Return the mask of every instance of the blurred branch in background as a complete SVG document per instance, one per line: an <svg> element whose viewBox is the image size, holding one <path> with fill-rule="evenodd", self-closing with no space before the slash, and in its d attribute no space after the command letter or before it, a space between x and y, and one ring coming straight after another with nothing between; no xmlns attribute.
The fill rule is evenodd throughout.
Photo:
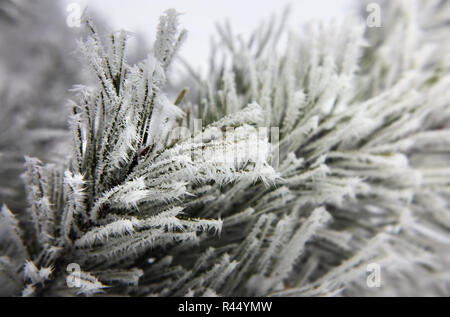
<svg viewBox="0 0 450 317"><path fill-rule="evenodd" d="M82 70L81 64L73 52L76 45L76 40L80 35L78 30L68 28L62 11L57 2L50 0L18 1L8 0L0 0L0 77L0 200L7 203L18 211L25 207L25 200L19 175L23 170L23 155L32 155L53 162L60 161L64 156L63 144L68 136L66 125L68 112L64 105L69 96L68 91L75 83L83 82L87 79Z"/></svg>

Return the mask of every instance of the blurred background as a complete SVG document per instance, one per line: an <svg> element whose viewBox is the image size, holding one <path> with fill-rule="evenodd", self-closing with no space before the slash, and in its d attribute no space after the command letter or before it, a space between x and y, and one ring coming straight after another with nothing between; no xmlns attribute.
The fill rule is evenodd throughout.
<svg viewBox="0 0 450 317"><path fill-rule="evenodd" d="M5 203L19 214L27 207L20 175L23 170L24 155L40 158L44 162L64 162L69 153L70 137L67 128L68 111L67 100L74 97L70 90L76 84L88 84L93 81L76 51L77 40L83 37L83 28L77 25L77 20L85 10L93 19L99 30L104 33L124 29L132 34L128 44L128 62L135 63L148 54L154 39L159 18L166 9L174 8L181 13L180 26L188 30L188 37L181 50L180 56L195 72L202 73L207 68L212 39L217 33L216 23L223 25L227 20L236 35L249 36L262 22L274 15L280 15L286 7L290 15L289 26L295 28L313 20L329 20L353 15L356 6L353 0L246 0L242 1L232 0L107 0L0 0L0 204ZM186 78L173 68L171 73L177 75L179 82L176 91Z"/></svg>

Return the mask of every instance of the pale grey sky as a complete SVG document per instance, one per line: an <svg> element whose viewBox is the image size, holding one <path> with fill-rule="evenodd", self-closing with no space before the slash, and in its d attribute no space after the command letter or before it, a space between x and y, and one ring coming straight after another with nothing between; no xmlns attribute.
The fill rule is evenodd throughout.
<svg viewBox="0 0 450 317"><path fill-rule="evenodd" d="M287 4L291 3L292 7L291 18L291 26L296 27L308 21L320 19L328 20L334 17L344 17L352 12L352 0L126 0L64 0L67 4L77 3L84 7L95 10L103 16L114 29L125 29L132 32L140 32L146 34L148 40L153 40L159 16L168 8L174 8L183 14L180 20L181 26L188 30L188 38L180 54L196 68L205 63L209 55L210 36L215 33L215 23L229 19L236 34L247 34L256 28L261 20L268 17L273 13L280 13Z"/></svg>

